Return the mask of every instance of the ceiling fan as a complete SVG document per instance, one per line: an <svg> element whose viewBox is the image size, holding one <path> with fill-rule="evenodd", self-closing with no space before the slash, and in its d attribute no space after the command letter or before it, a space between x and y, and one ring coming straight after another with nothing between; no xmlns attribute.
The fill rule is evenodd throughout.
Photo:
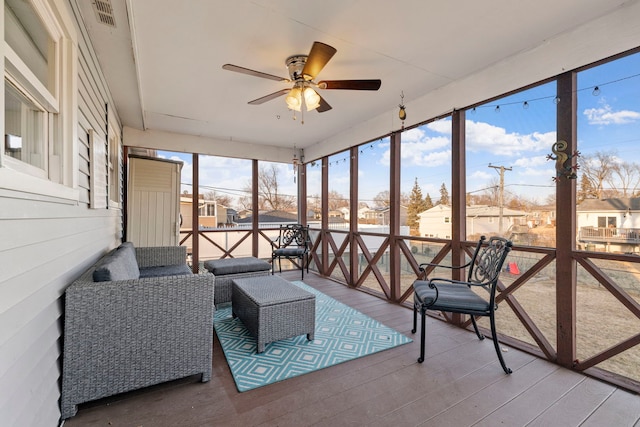
<svg viewBox="0 0 640 427"><path fill-rule="evenodd" d="M381 85L381 80L377 79L365 80L329 80L315 81L317 76L336 52L335 48L326 44L315 41L308 55L294 55L287 58L285 63L289 72L289 79L231 64L223 64L223 69L277 81L293 83L293 87L281 90L248 102L252 105L258 105L286 94L285 100L289 109L300 112L304 106L308 112L314 109L321 113L333 109L317 92L316 89L360 90L377 91Z"/></svg>

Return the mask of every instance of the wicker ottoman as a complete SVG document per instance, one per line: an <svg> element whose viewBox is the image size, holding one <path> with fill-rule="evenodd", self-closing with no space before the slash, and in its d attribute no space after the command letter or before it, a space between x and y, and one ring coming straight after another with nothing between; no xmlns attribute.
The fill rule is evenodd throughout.
<svg viewBox="0 0 640 427"><path fill-rule="evenodd" d="M263 353L266 344L280 340L306 334L308 340L314 340L315 324L315 295L296 286L278 276L266 276L263 277L233 279L232 304L233 315L241 320L249 332L257 341L257 353Z"/></svg>
<svg viewBox="0 0 640 427"><path fill-rule="evenodd" d="M232 285L233 278L243 278L265 276L270 274L271 265L267 262L254 257L244 257L240 258L228 258L205 261L204 267L215 276L214 297L214 304L231 303Z"/></svg>

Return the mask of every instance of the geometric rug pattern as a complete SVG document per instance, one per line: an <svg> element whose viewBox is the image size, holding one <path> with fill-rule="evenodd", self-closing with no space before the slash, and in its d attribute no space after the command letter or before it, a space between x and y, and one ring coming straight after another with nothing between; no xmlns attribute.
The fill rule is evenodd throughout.
<svg viewBox="0 0 640 427"><path fill-rule="evenodd" d="M346 305L299 281L291 282L316 296L316 325L314 341L310 341L303 335L267 344L264 353L256 354L256 340L250 336L240 320L231 316L231 305L217 308L214 318L214 327L234 379L238 391L242 392L297 376L411 342L411 339Z"/></svg>

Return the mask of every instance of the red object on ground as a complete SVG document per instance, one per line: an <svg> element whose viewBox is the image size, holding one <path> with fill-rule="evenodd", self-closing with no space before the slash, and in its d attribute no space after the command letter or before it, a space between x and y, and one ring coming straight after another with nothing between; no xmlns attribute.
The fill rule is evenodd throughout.
<svg viewBox="0 0 640 427"><path fill-rule="evenodd" d="M520 271L518 267L516 262L512 262L507 266L509 266L508 271L512 274L516 275L520 274Z"/></svg>

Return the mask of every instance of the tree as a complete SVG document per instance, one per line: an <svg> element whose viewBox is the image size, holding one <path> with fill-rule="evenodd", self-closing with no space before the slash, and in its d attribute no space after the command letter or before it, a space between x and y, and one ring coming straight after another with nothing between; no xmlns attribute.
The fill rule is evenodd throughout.
<svg viewBox="0 0 640 427"><path fill-rule="evenodd" d="M440 199L438 204L444 205L446 206L450 206L450 200L448 191L446 187L445 183L442 183L440 190Z"/></svg>
<svg viewBox="0 0 640 427"><path fill-rule="evenodd" d="M376 207L381 208L385 208L390 206L390 192L387 190L380 192L375 196L373 200L375 208Z"/></svg>
<svg viewBox="0 0 640 427"><path fill-rule="evenodd" d="M580 164L582 173L589 182L589 185L593 192L594 197L600 199L604 198L605 194L604 183L610 181L612 176L615 159L614 161L615 154L612 152L604 152L598 151L591 155L583 155Z"/></svg>
<svg viewBox="0 0 640 427"><path fill-rule="evenodd" d="M226 194L222 195L218 193L215 191L209 191L203 194L203 196L205 200L215 200L217 204L227 207L230 207L233 202L232 197Z"/></svg>
<svg viewBox="0 0 640 427"><path fill-rule="evenodd" d="M297 209L296 198L291 195L286 195L279 193L279 170L276 164L271 164L268 166L261 166L258 175L258 210L278 210L285 211ZM247 209L252 209L250 196L242 196L239 201L240 205ZM249 182L244 189L247 194L251 194L251 185Z"/></svg>
<svg viewBox="0 0 640 427"><path fill-rule="evenodd" d="M418 184L417 176L415 179L414 185L410 194L407 209L407 224L414 235L415 232L417 232L419 225L419 214L427 209L427 203L423 198L421 190Z"/></svg>
<svg viewBox="0 0 640 427"><path fill-rule="evenodd" d="M425 210L428 209L432 208L434 205L432 201L431 197L429 193L427 193L427 194L425 197Z"/></svg>
<svg viewBox="0 0 640 427"><path fill-rule="evenodd" d="M349 207L349 201L346 197L335 190L330 190L328 196L328 204L329 210L337 210L343 207Z"/></svg>
<svg viewBox="0 0 640 427"><path fill-rule="evenodd" d="M579 203L587 199L592 198L596 198L597 194L590 181L588 177L585 173L581 173L580 185L577 191L577 202Z"/></svg>
<svg viewBox="0 0 640 427"><path fill-rule="evenodd" d="M623 197L629 197L635 195L638 189L640 182L640 165L634 162L631 163L627 162L621 162L613 164L611 176L608 182L613 188L618 188L618 192Z"/></svg>

